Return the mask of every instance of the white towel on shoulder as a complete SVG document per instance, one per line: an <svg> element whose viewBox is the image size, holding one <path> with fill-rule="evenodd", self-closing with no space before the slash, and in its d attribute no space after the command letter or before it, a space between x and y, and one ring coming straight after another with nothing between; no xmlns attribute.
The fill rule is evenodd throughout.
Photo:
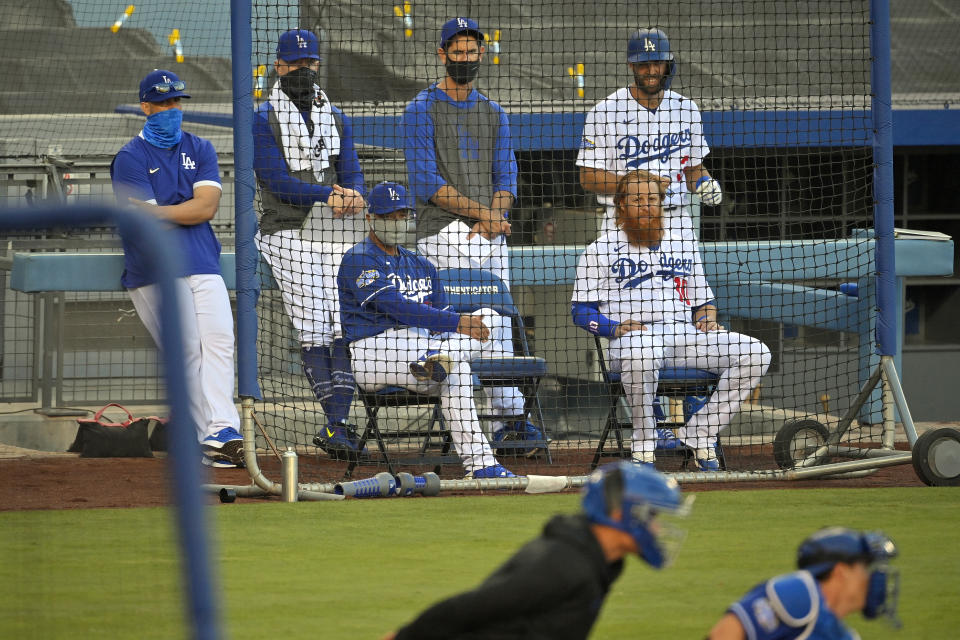
<svg viewBox="0 0 960 640"><path fill-rule="evenodd" d="M315 128L311 136L301 113L289 98L281 89L278 81L274 86L269 97L269 101L278 119L281 133L282 150L291 172L312 170L317 181L322 181L325 171L330 167L330 157L340 156L340 139L336 128L331 105L325 94L317 87L319 99L313 102L310 115Z"/></svg>

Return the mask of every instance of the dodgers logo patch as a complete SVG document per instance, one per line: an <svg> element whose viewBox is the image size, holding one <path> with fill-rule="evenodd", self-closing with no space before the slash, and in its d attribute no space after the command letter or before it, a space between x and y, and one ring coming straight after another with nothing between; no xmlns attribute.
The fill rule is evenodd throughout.
<svg viewBox="0 0 960 640"><path fill-rule="evenodd" d="M359 276L356 281L357 287L359 288L363 288L373 283L381 276L377 270L364 270Z"/></svg>
<svg viewBox="0 0 960 640"><path fill-rule="evenodd" d="M770 604L766 598L759 598L753 604L753 611L754 617L761 628L768 633L775 631L779 625L779 621Z"/></svg>

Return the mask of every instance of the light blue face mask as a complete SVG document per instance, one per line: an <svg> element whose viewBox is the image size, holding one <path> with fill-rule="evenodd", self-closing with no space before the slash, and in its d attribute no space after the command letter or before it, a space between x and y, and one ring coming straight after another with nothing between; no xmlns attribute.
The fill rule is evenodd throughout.
<svg viewBox="0 0 960 640"><path fill-rule="evenodd" d="M384 245L391 246L396 246L405 244L409 240L409 236L414 229L413 220L409 218L399 220L387 219L374 214L369 222L370 227L378 238Z"/></svg>
<svg viewBox="0 0 960 640"><path fill-rule="evenodd" d="M179 143L182 137L182 132L181 128L183 113L178 107L154 113L147 117L143 132L144 139L152 145L161 148L170 148Z"/></svg>

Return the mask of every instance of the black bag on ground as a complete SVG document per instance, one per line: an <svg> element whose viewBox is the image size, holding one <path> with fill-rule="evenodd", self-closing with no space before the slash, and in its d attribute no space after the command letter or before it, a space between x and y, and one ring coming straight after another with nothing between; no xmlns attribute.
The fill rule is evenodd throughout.
<svg viewBox="0 0 960 640"><path fill-rule="evenodd" d="M124 407L115 403L110 403L98 411L92 419L78 419L79 428L75 440L68 450L70 452L79 452L82 457L153 457L148 434L150 422L160 422L161 418L151 417L136 418ZM111 407L115 407L126 413L126 419L120 422L111 422L103 418L104 412Z"/></svg>

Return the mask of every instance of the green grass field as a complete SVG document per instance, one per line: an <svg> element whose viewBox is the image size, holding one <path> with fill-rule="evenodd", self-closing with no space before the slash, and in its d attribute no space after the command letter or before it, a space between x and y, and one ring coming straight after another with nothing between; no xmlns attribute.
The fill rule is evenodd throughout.
<svg viewBox="0 0 960 640"><path fill-rule="evenodd" d="M248 501L212 508L224 621L230 638L376 638L406 621L434 600L474 585L538 530L551 514L577 510L577 494L541 496L451 497L290 504ZM960 589L960 491L947 488L908 488L900 489L810 489L701 493L687 522L689 535L675 565L661 573L632 558L605 606L592 638L701 638L724 609L757 581L791 569L796 545L808 533L825 524L883 529L900 545L902 632L856 616L848 620L865 638L942 639L960 636L960 614L954 609ZM168 509L130 509L0 513L0 638L184 638L178 561Z"/></svg>

